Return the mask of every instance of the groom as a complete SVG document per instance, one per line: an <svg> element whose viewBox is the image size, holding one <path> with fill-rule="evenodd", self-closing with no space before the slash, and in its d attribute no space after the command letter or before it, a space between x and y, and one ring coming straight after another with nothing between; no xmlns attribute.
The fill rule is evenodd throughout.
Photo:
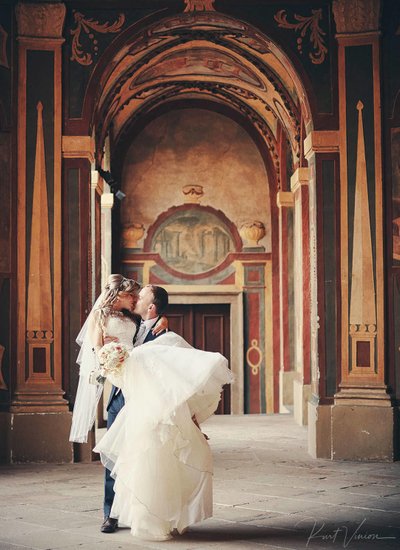
<svg viewBox="0 0 400 550"><path fill-rule="evenodd" d="M153 334L152 330L155 325L168 306L168 293L164 288L153 285L147 285L141 289L138 296L138 300L133 311L142 318L134 339L134 347L150 341L154 339L163 332ZM114 498L114 479L111 477L109 469L105 469L104 504L104 521L101 527L101 532L106 533L113 533L118 526L118 520L110 517L110 513ZM110 428L125 403L122 391L113 385L107 407L107 429Z"/></svg>

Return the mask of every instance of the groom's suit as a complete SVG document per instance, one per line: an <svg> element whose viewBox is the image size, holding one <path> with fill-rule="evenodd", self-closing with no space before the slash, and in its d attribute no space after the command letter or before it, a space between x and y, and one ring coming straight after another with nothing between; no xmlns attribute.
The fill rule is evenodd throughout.
<svg viewBox="0 0 400 550"><path fill-rule="evenodd" d="M118 388L113 385L112 388L107 406L107 429L109 429L115 420L120 411L125 404L123 393ZM104 518L109 517L114 497L114 479L111 477L109 469L105 469L104 506ZM154 323L148 332L142 343L145 343L153 340L165 331L156 335L152 334L152 329L160 317L154 318ZM134 343L135 343L138 333L135 334Z"/></svg>

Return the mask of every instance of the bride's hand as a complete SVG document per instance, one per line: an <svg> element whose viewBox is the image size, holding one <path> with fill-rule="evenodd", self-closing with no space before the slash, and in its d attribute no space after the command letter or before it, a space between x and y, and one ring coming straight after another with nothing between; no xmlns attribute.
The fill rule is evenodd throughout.
<svg viewBox="0 0 400 550"><path fill-rule="evenodd" d="M168 330L168 319L164 316L162 316L156 324L153 329L152 332L154 335L157 335L164 331Z"/></svg>

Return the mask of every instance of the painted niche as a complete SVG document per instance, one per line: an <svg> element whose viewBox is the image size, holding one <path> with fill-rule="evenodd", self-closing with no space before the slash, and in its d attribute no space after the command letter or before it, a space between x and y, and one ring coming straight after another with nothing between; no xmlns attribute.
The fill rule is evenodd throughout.
<svg viewBox="0 0 400 550"><path fill-rule="evenodd" d="M182 206L184 207L172 208L173 212L168 212L161 216L163 220L155 223L149 234L145 247L149 252L158 253L167 266L183 274L200 274L205 273L218 266L222 263L230 252L234 252L237 248L237 236L232 235L228 220L222 219L223 215L209 208L198 205Z"/></svg>

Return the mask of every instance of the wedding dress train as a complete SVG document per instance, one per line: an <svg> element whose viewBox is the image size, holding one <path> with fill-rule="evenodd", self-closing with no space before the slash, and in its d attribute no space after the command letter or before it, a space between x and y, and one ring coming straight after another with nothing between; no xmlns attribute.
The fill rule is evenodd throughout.
<svg viewBox="0 0 400 550"><path fill-rule="evenodd" d="M212 455L205 437L191 419L194 414L200 424L213 413L217 407L223 385L232 382L232 375L227 366L227 361L221 354L201 351L193 348L177 334L170 332L153 341L133 349L124 364L121 374L110 376L111 382L122 388L126 403L113 424L98 444L94 450L100 453L103 464L110 469L115 480L115 498L110 517L118 518L119 523L130 527L133 535L154 540L168 539L175 528L180 533L188 526L212 516Z"/></svg>

